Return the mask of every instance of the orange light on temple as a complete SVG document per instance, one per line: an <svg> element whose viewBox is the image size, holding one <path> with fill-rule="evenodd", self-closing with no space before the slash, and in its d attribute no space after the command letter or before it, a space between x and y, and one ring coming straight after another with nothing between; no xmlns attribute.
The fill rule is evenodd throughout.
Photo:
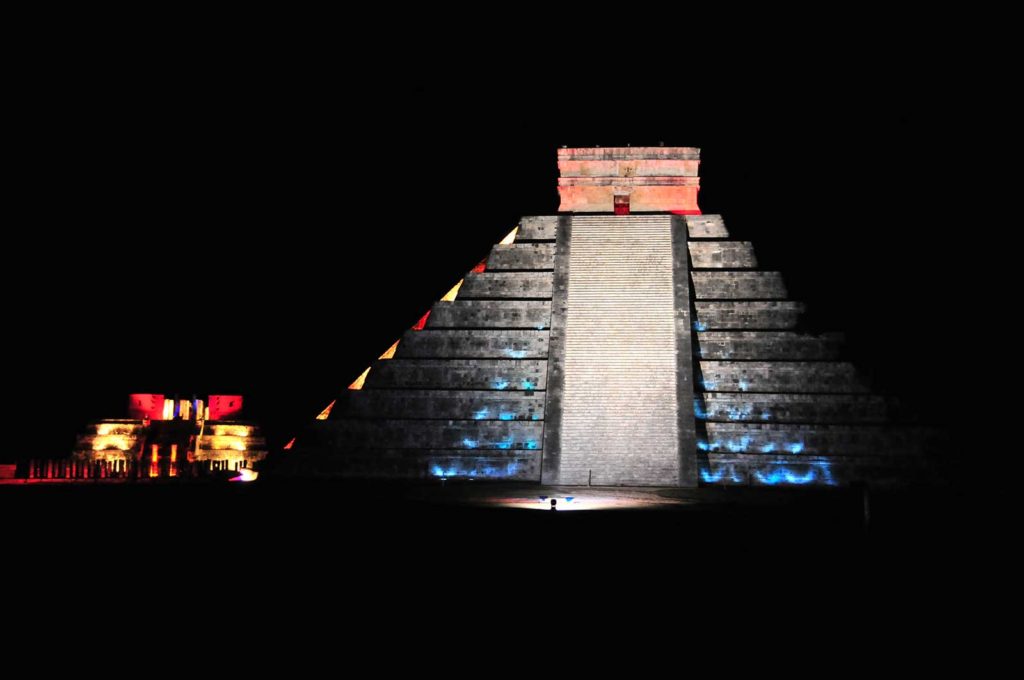
<svg viewBox="0 0 1024 680"><path fill-rule="evenodd" d="M486 258L483 260L470 271L473 273L484 273L486 269Z"/></svg>
<svg viewBox="0 0 1024 680"><path fill-rule="evenodd" d="M149 471L149 477L154 478L159 476L159 462L158 445L155 444L151 446L151 463Z"/></svg>
<svg viewBox="0 0 1024 680"><path fill-rule="evenodd" d="M288 443L284 445L283 449L288 450L292 449L297 439L293 437Z"/></svg>
<svg viewBox="0 0 1024 680"><path fill-rule="evenodd" d="M394 356L400 341L396 340L378 359L382 360L387 359L392 359Z"/></svg>
<svg viewBox="0 0 1024 680"><path fill-rule="evenodd" d="M369 372L370 372L369 366L365 371L360 374L355 381L348 386L348 389L353 390L358 390L362 389Z"/></svg>
<svg viewBox="0 0 1024 680"><path fill-rule="evenodd" d="M431 313L430 311L427 311L420 319L412 328L412 330L420 331L423 330Z"/></svg>
<svg viewBox="0 0 1024 680"><path fill-rule="evenodd" d="M174 402L170 399L165 399L163 409L163 420L172 420L173 416Z"/></svg>
<svg viewBox="0 0 1024 680"><path fill-rule="evenodd" d="M503 239L498 243L501 245L510 245L514 243L519 227L517 226Z"/></svg>
<svg viewBox="0 0 1024 680"><path fill-rule="evenodd" d="M316 417L317 420L325 420L329 417L330 413L336 402L336 400L334 400L323 409ZM294 437L293 439L291 443L294 443Z"/></svg>
<svg viewBox="0 0 1024 680"><path fill-rule="evenodd" d="M177 444L171 444L169 475L173 477L177 475L177 468L176 464L177 458Z"/></svg>
<svg viewBox="0 0 1024 680"><path fill-rule="evenodd" d="M464 280L460 279L460 281L456 284L441 298L441 301L450 302L455 301L462 284Z"/></svg>

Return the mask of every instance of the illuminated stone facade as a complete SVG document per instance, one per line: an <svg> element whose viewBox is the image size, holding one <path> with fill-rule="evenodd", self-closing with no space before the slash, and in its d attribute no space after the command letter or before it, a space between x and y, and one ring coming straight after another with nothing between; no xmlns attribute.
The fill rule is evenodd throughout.
<svg viewBox="0 0 1024 680"><path fill-rule="evenodd" d="M231 472L241 479L255 478L253 466L267 455L266 443L257 425L236 419L241 415L243 399L240 395L213 395L206 401L195 399L170 399L158 394L134 394L129 397L128 418L90 422L78 437L71 458L61 461L33 461L29 467L29 477L35 479L136 479L191 478L219 472Z"/></svg>
<svg viewBox="0 0 1024 680"><path fill-rule="evenodd" d="M561 215L524 217L516 229L461 281L291 443L278 468L280 474L391 478L461 478L517 480L574 485L696 486L701 485L832 485L909 480L922 471L927 438L919 431L891 426L888 400L871 394L851 364L843 360L838 335L812 335L800 330L802 304L789 300L781 273L759 270L752 243L732 240L720 215L701 215L697 205L699 152L696 148L563 149L559 151Z"/></svg>
<svg viewBox="0 0 1024 680"><path fill-rule="evenodd" d="M699 149L683 147L619 147L562 149L558 150L560 212L588 213L603 212L607 213L672 212L679 214L699 213L697 198L699 187Z"/></svg>

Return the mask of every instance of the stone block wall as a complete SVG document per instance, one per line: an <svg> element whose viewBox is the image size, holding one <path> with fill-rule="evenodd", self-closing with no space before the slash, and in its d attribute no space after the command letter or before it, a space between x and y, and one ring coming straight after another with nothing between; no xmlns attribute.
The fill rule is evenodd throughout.
<svg viewBox="0 0 1024 680"><path fill-rule="evenodd" d="M928 434L890 424L889 400L870 393L870 388L851 363L842 361L842 337L837 334L813 335L799 331L803 304L789 300L780 272L759 271L751 243L731 240L719 215L687 216L695 315L693 336L695 374L694 409L698 424L698 455L703 484L782 485L838 485L859 481L905 480L921 470Z"/></svg>
<svg viewBox="0 0 1024 680"><path fill-rule="evenodd" d="M360 390L348 390L339 398L327 420L318 421L299 437L287 469L295 474L314 473L319 475L368 478L451 478L540 480L552 291L552 272L558 218L529 217L522 219L513 244L494 246L482 272L467 272L454 301L439 301L433 306L424 328L405 332L392 358L375 361Z"/></svg>

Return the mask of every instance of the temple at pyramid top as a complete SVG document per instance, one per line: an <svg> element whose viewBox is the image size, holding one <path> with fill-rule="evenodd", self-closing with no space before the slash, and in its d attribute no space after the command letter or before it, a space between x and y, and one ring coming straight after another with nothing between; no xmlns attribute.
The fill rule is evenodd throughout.
<svg viewBox="0 0 1024 680"><path fill-rule="evenodd" d="M678 214L701 214L696 200L699 189L698 171L700 150L692 147L611 147L607 148L562 148L558 152L560 212L627 214L641 212L670 212Z"/></svg>

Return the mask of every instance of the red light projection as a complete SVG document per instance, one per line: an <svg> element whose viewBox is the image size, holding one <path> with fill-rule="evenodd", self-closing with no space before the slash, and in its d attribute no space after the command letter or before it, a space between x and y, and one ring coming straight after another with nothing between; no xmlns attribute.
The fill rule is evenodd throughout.
<svg viewBox="0 0 1024 680"><path fill-rule="evenodd" d="M288 450L292 449L296 441L296 437L293 437L288 443L284 445L283 449Z"/></svg>
<svg viewBox="0 0 1024 680"><path fill-rule="evenodd" d="M470 271L473 273L484 273L486 269L486 258L477 265Z"/></svg>
<svg viewBox="0 0 1024 680"><path fill-rule="evenodd" d="M210 395L209 408L209 420L228 420L235 416L239 416L242 410L243 398L241 395Z"/></svg>
<svg viewBox="0 0 1024 680"><path fill-rule="evenodd" d="M140 420L162 420L164 412L164 400L165 398L163 394L145 394L140 393L129 395L128 414L128 418Z"/></svg>
<svg viewBox="0 0 1024 680"><path fill-rule="evenodd" d="M420 331L424 329L431 312L427 311L412 328L412 330Z"/></svg>

